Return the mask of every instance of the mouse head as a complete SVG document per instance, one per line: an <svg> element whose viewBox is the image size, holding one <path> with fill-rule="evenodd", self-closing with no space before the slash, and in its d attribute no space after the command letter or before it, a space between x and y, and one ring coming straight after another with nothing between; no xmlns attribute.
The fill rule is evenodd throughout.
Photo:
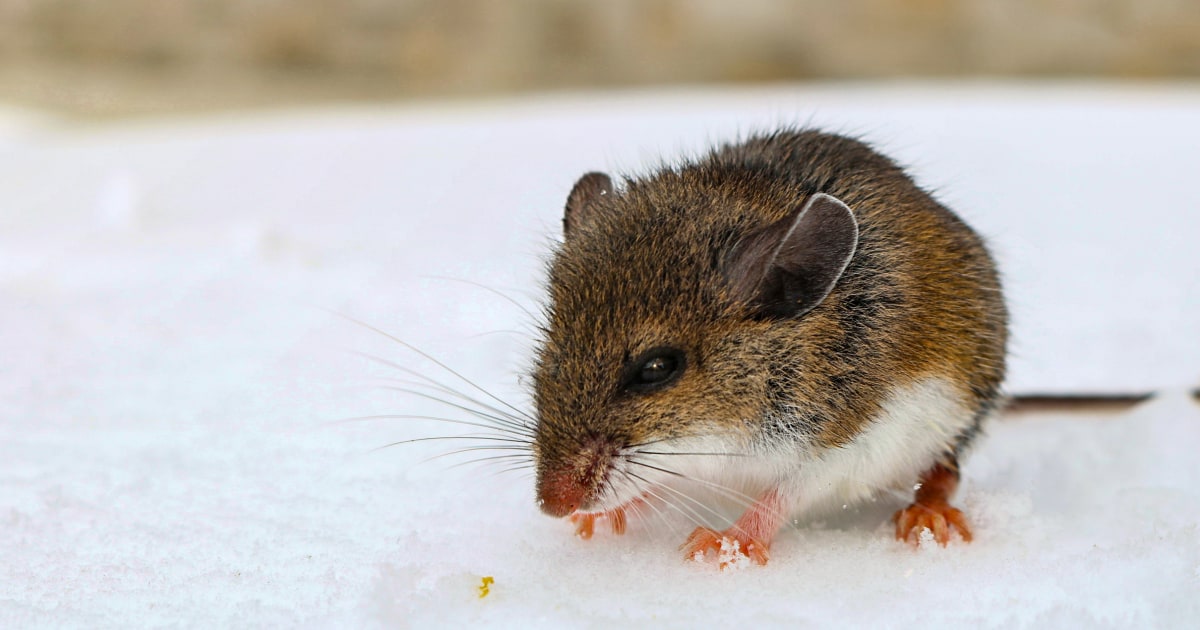
<svg viewBox="0 0 1200 630"><path fill-rule="evenodd" d="M771 197L752 182L723 183L690 171L666 171L646 180L632 180L619 192L604 173L583 175L569 195L563 219L564 241L549 267L549 301L544 338L536 356L533 377L538 420L534 446L539 504L553 516L613 508L640 496L651 480L670 473L662 466L649 464L655 454L685 447L744 451L753 445L755 425L772 412L771 380L779 378L780 327L814 318L854 255L859 232L851 209L829 195L786 191Z"/></svg>

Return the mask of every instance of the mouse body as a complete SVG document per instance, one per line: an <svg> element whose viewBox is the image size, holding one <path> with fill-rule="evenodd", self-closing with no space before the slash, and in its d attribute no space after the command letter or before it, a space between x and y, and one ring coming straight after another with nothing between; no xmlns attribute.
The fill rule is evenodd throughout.
<svg viewBox="0 0 1200 630"><path fill-rule="evenodd" d="M536 415L533 445L538 503L546 514L574 519L579 535L590 538L595 520L610 518L614 532L624 532L627 512L672 510L698 522L682 549L691 559L730 548L763 564L777 530L793 515L859 502L886 490L917 487L913 503L895 514L896 537L914 542L926 527L944 545L953 531L970 541L970 530L963 514L948 504L959 480L958 460L1002 400L1008 318L995 265L978 234L919 187L895 163L859 140L815 130L786 129L721 146L699 158L617 184L601 172L583 175L568 196L563 220L564 238L549 264L546 318L531 374ZM745 512L724 532L704 527L714 512L696 498L699 488L743 505Z"/></svg>

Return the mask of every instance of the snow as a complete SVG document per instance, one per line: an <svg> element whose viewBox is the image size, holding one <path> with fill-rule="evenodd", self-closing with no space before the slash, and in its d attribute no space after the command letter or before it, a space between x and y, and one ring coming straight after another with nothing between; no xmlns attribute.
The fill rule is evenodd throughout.
<svg viewBox="0 0 1200 630"><path fill-rule="evenodd" d="M535 627L717 623L913 625L1188 627L1200 622L1200 409L1182 390L1200 379L1200 257L1193 251L1200 197L1192 179L1200 156L1200 90L1162 86L846 86L549 97L469 105L320 111L87 126L0 108L0 581L0 627L517 625ZM779 537L767 567L723 572L679 557L690 524L672 518L631 521L627 535L577 539L570 525L537 513L528 476L434 457L458 445L424 442L373 450L396 440L462 433L454 426L412 419L337 422L369 414L442 415L438 404L377 387L407 376L355 353L370 354L452 383L454 378L401 346L334 313L370 324L422 348L510 403L529 408L521 380L539 300L539 275L571 183L587 169L639 170L735 134L784 121L799 121L863 134L897 157L990 239L1001 261L1015 314L1011 391L1045 393L1160 391L1158 398L1116 418L1042 415L996 422L968 464L960 502L976 527L976 542L912 550L892 540L886 522L901 496L800 523ZM495 577L486 597L479 597L484 576Z"/></svg>

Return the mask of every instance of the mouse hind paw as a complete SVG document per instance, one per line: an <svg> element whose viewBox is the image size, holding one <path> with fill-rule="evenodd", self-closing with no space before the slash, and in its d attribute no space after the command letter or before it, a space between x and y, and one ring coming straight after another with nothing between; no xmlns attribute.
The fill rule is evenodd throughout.
<svg viewBox="0 0 1200 630"><path fill-rule="evenodd" d="M928 529L937 543L944 547L949 542L952 527L965 543L972 541L972 533L962 512L949 504L949 499L957 488L959 480L957 461L951 457L947 462L936 464L920 476L920 482L917 486L913 503L897 512L893 518L896 528L895 535L898 540L907 541L916 546L920 545L921 532Z"/></svg>
<svg viewBox="0 0 1200 630"><path fill-rule="evenodd" d="M973 536L963 513L943 500L934 502L915 502L907 507L896 512L893 518L896 527L895 534L897 540L906 541L919 546L921 532L927 529L931 532L935 541L942 546L946 546L950 539L952 527L964 542L971 542Z"/></svg>

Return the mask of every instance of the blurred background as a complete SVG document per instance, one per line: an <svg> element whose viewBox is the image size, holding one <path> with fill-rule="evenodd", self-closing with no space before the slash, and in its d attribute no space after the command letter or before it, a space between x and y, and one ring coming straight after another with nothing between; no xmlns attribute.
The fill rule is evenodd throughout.
<svg viewBox="0 0 1200 630"><path fill-rule="evenodd" d="M1195 0L790 0L504 0L0 0L0 101L87 116L118 116L360 101L472 97L598 87L857 79L984 77L988 78L1193 79L1200 76L1200 3Z"/></svg>

